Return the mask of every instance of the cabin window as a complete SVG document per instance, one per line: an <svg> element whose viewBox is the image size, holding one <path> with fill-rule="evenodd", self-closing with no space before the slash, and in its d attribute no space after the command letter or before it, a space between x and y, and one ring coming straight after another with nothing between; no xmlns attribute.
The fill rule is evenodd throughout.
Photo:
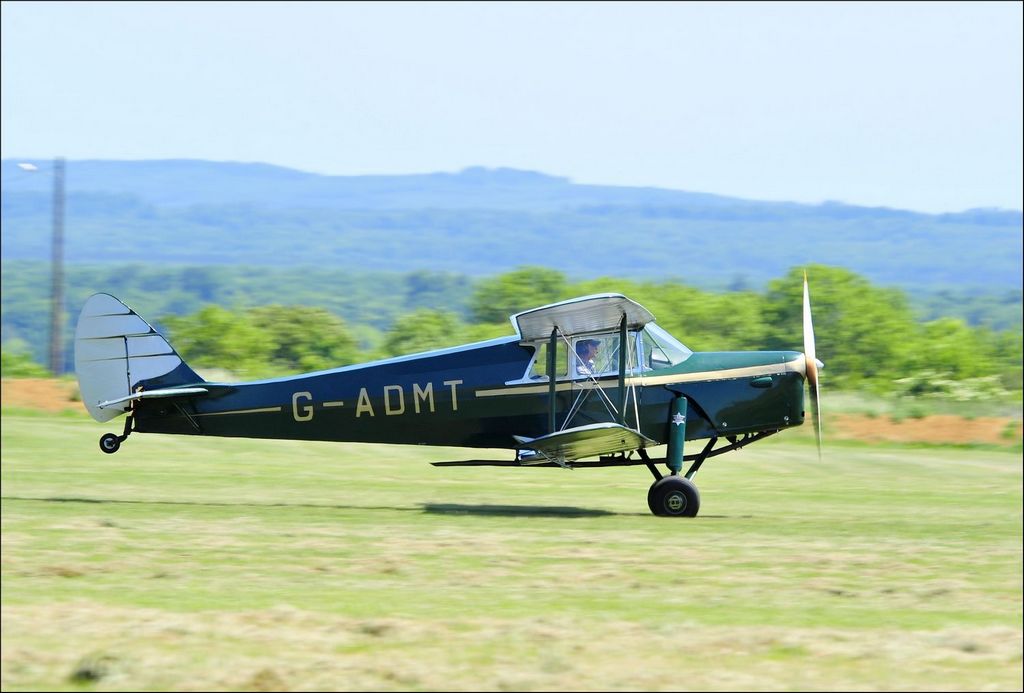
<svg viewBox="0 0 1024 693"><path fill-rule="evenodd" d="M693 352L661 328L653 324L648 324L642 331L643 362L645 369L657 370L672 367L686 360Z"/></svg>
<svg viewBox="0 0 1024 693"><path fill-rule="evenodd" d="M528 377L532 379L547 379L547 358L549 342L542 342L536 350L536 353L529 370ZM555 359L556 367L556 377L561 378L565 377L567 373L567 348L565 342L561 340L557 343Z"/></svg>
<svg viewBox="0 0 1024 693"><path fill-rule="evenodd" d="M561 380L566 378L577 379L613 376L618 374L619 364L619 332L570 337L568 347L565 339L560 338L557 343L556 358L556 378ZM534 380L547 380L547 357L549 341L534 343L535 353L527 373L527 378ZM633 331L628 333L627 342L630 346L630 351L627 355L627 373L636 373L637 333Z"/></svg>
<svg viewBox="0 0 1024 693"><path fill-rule="evenodd" d="M619 359L619 334L590 335L573 339L573 352L570 357L572 366L573 377L583 377L613 375L618 373Z"/></svg>

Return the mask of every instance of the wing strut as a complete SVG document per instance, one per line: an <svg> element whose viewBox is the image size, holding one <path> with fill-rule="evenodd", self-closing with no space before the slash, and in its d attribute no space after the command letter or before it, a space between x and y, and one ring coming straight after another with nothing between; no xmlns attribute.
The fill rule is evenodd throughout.
<svg viewBox="0 0 1024 693"><path fill-rule="evenodd" d="M619 394L618 423L624 427L626 424L626 410L627 394L625 383L627 356L628 347L627 338L627 318L625 313L623 313L619 327L619 343L618 384ZM639 422L637 422L637 430L639 430Z"/></svg>
<svg viewBox="0 0 1024 693"><path fill-rule="evenodd" d="M611 417L619 426L626 427L627 411L629 395L626 384L626 377L630 364L631 355L628 334L629 326L628 315L623 311L618 326L619 337L618 356L618 402L613 402L606 394L594 374L589 374L597 394L603 401ZM548 383L548 420L549 436L559 432L557 410L557 356L559 340L563 340L571 357L580 358L573 351L570 341L557 324L553 324L548 340L548 350L546 364ZM589 389L584 388L569 409L562 424L563 430L568 427L582 401L589 393ZM635 383L632 385L635 410L639 406ZM636 429L639 433L639 413L637 409Z"/></svg>
<svg viewBox="0 0 1024 693"><path fill-rule="evenodd" d="M559 330L557 324L552 330L550 337L547 358L547 367L549 387L549 432L552 434L556 432L556 409L557 405L556 398L556 358Z"/></svg>

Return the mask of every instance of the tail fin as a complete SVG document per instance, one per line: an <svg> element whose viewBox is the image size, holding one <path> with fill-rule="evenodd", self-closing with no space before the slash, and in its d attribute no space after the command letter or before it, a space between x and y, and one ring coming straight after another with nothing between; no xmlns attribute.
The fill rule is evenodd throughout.
<svg viewBox="0 0 1024 693"><path fill-rule="evenodd" d="M163 337L128 306L110 294L96 293L86 301L79 316L75 336L75 368L84 405L95 420L105 422L129 411L131 402L125 401L117 406L98 407L100 403L129 397L140 384L148 390L205 382L181 358Z"/></svg>

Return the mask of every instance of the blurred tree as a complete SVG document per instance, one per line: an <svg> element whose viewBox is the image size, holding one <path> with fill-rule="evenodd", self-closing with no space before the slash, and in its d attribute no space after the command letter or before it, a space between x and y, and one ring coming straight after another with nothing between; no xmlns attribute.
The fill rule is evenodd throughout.
<svg viewBox="0 0 1024 693"><path fill-rule="evenodd" d="M995 355L995 370L999 375L1003 387L1017 392L1018 401L1024 386L1024 335L1019 331L1005 331L1003 332L986 332L985 334L991 350Z"/></svg>
<svg viewBox="0 0 1024 693"><path fill-rule="evenodd" d="M557 301L562 298L566 287L566 277L559 271L537 266L526 266L480 282L472 298L471 307L474 322L497 323L507 320L511 314Z"/></svg>
<svg viewBox="0 0 1024 693"><path fill-rule="evenodd" d="M955 318L943 318L925 324L919 328L920 334L910 359L910 369L915 370L932 370L944 373L954 379L963 379L991 375L995 370L990 346L981 330L972 330L962 320Z"/></svg>
<svg viewBox="0 0 1024 693"><path fill-rule="evenodd" d="M665 283L644 287L640 295L650 295L640 302L655 314L658 323L692 349L706 351L750 350L765 349L767 337L764 321L763 299L759 295L742 292L721 294L706 292L679 284Z"/></svg>
<svg viewBox="0 0 1024 693"><path fill-rule="evenodd" d="M255 376L267 373L275 346L271 335L255 325L251 316L243 312L232 312L218 306L210 305L189 316L166 316L162 321L168 332L165 336L183 358L193 367L226 369L240 376Z"/></svg>
<svg viewBox="0 0 1024 693"><path fill-rule="evenodd" d="M47 377L51 375L50 371L35 361L26 343L20 340L13 339L5 342L0 353L0 375L5 378L18 378Z"/></svg>
<svg viewBox="0 0 1024 693"><path fill-rule="evenodd" d="M498 323L476 323L463 326L461 343L468 343L485 341L502 337L514 336L515 332L510 322L508 320Z"/></svg>
<svg viewBox="0 0 1024 693"><path fill-rule="evenodd" d="M385 336L382 349L383 355L387 357L403 355L458 345L462 342L464 327L456 314L450 312L422 309L399 317Z"/></svg>
<svg viewBox="0 0 1024 693"><path fill-rule="evenodd" d="M302 372L328 369L350 364L358 361L359 353L354 335L341 318L324 309L315 307L270 305L254 308L248 311L253 325L268 337L272 345L269 357L271 366L276 370L286 372Z"/></svg>
<svg viewBox="0 0 1024 693"><path fill-rule="evenodd" d="M211 302L217 300L225 300L220 294L227 281L218 267L193 266L183 269L181 273L181 285L188 287L192 293L196 294L202 302Z"/></svg>

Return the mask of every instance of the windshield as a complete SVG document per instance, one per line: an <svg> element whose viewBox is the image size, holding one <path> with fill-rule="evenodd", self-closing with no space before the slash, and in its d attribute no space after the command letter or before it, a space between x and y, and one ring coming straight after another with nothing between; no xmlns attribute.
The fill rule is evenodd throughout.
<svg viewBox="0 0 1024 693"><path fill-rule="evenodd" d="M644 358L643 363L645 368L657 370L674 366L686 360L693 352L664 330L653 323L649 323L642 331L642 341Z"/></svg>

